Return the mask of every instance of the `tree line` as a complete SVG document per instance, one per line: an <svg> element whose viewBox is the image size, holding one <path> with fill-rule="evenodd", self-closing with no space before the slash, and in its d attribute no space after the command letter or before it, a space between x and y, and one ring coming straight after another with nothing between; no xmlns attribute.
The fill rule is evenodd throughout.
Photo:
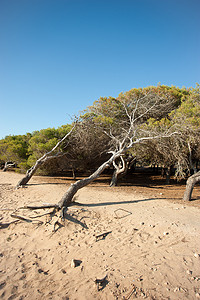
<svg viewBox="0 0 200 300"><path fill-rule="evenodd" d="M26 179L17 185L25 185L36 171L45 174L65 174L70 171L75 178L76 172L90 172L90 176L80 183L71 186L71 191L67 191L60 204L60 208L71 202L76 191L96 178L106 169L112 167L113 173L111 185L116 185L118 176L125 173L137 160L143 165L154 165L161 166L169 178L172 169L177 180L188 178L188 182L191 186L189 193L185 198L191 198L191 191L196 181L200 180L199 168L200 150L200 86L198 85L194 88L182 88L159 85L157 87L137 88L121 94L116 98L110 97L101 97L77 116L71 124L64 125L56 129L52 128L44 129L23 135L7 136L0 141L0 160L4 171L14 163L20 171L26 172Z"/></svg>

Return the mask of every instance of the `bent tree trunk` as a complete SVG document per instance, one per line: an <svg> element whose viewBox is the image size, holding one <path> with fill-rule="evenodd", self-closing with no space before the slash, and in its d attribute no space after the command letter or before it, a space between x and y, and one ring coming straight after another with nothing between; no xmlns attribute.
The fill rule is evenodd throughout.
<svg viewBox="0 0 200 300"><path fill-rule="evenodd" d="M126 162L125 164L125 161L122 156L120 156L121 162L118 163L118 164L114 161L113 160L113 165L115 169L113 173L112 179L111 180L110 187L117 186L117 184L118 176L124 172L125 172L127 164Z"/></svg>
<svg viewBox="0 0 200 300"><path fill-rule="evenodd" d="M113 173L112 178L110 183L110 187L117 186L118 176L120 174L118 170L115 169Z"/></svg>
<svg viewBox="0 0 200 300"><path fill-rule="evenodd" d="M184 192L183 200L188 201L192 200L191 199L192 194L193 190L194 187L197 182L200 182L200 171L199 171L188 178L186 185L185 194Z"/></svg>
<svg viewBox="0 0 200 300"><path fill-rule="evenodd" d="M127 157L129 158L123 158L123 156L120 156L121 162L117 164L114 160L113 165L115 169L113 173L113 175L110 183L110 187L117 186L117 183L119 176L122 177L124 177L127 173L128 169L132 167L136 160L136 158L131 155Z"/></svg>
<svg viewBox="0 0 200 300"><path fill-rule="evenodd" d="M36 161L35 165L30 168L27 172L25 176L19 181L16 187L18 188L21 186L22 186L26 185L31 178L35 173L40 166L46 162L53 158L56 158L65 155L65 153L58 153L51 156L49 155L51 154L57 149L66 138L70 135L72 131L75 127L76 123L75 124L69 132L53 147L49 152L45 154L40 158Z"/></svg>
<svg viewBox="0 0 200 300"><path fill-rule="evenodd" d="M104 170L112 164L114 160L120 156L122 154L123 150L120 150L112 155L109 160L108 160L101 165L95 172L88 177L81 180L76 181L73 185L72 183L71 185L58 203L58 205L60 208L69 206L72 201L74 196L78 190L86 186L99 177Z"/></svg>
<svg viewBox="0 0 200 300"><path fill-rule="evenodd" d="M9 167L12 167L16 165L14 163L10 163L6 162L3 169L3 172L6 172Z"/></svg>
<svg viewBox="0 0 200 300"><path fill-rule="evenodd" d="M64 156L65 154L66 153L59 154L61 153L58 153L52 156L47 156L47 154L46 154L42 157L36 161L35 165L30 168L26 173L25 177L22 178L18 183L16 187L19 188L21 186L22 186L26 185L31 178L35 173L39 167L45 163L46 162L52 159Z"/></svg>
<svg viewBox="0 0 200 300"><path fill-rule="evenodd" d="M39 167L40 166L45 162L41 160L43 159L40 159L36 161L35 165L30 168L26 173L25 177L24 177L18 182L17 187L23 186L26 185L31 178L35 173Z"/></svg>

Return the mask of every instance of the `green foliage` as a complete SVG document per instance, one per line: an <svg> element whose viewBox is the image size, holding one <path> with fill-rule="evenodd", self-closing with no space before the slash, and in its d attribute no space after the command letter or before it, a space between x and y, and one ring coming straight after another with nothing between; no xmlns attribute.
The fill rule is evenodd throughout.
<svg viewBox="0 0 200 300"><path fill-rule="evenodd" d="M27 166L32 166L36 161L38 159L42 156L48 152L53 149L60 140L70 131L71 127L71 125L64 125L56 129L52 128L42 129L42 130L34 132L33 135L29 141L28 146L28 150L29 156L27 162ZM48 164L42 168L45 174L48 174L48 169L52 169L51 168ZM58 151L62 151L63 149L62 150L63 144Z"/></svg>
<svg viewBox="0 0 200 300"><path fill-rule="evenodd" d="M39 158L47 152L51 150L57 143L60 140L70 131L72 125L63 125L57 129L53 128L41 129L43 130L33 132L32 134L28 133L26 135L6 136L4 139L0 140L0 160L3 162L11 161L17 164L20 170L24 171L30 168L36 161Z"/></svg>
<svg viewBox="0 0 200 300"><path fill-rule="evenodd" d="M198 85L195 89L191 90L189 96L185 99L182 100L181 105L176 109L178 110L173 111L170 116L172 119L174 123L179 124L180 127L182 131L190 131L191 135L194 131L196 132L200 130L200 91Z"/></svg>
<svg viewBox="0 0 200 300"><path fill-rule="evenodd" d="M117 149L117 140L122 140L130 128L130 118L134 116L135 121L131 129L135 139L144 136L158 135L166 131L171 132L172 129L178 131L181 135L163 139L146 142L129 150L132 154L137 156L140 160L148 162L156 162L164 165L169 164L181 166L185 167L189 156L188 141L190 144L191 152L194 159L200 158L199 146L200 138L200 86L198 85L194 88L180 88L173 86L158 85L144 88L135 88L124 93L120 93L117 98L109 97L101 97L79 115L77 126L67 141L64 142L57 151L66 153L68 155L64 158L55 160L44 167L43 171L47 174L51 172L60 166L61 171L67 168L77 168L81 170L88 168L94 168L104 159L109 150ZM0 140L0 161L12 161L18 164L18 167L22 170L28 169L42 156L53 148L70 130L73 125L64 125L56 129L52 127L24 135L8 136L4 139Z"/></svg>
<svg viewBox="0 0 200 300"><path fill-rule="evenodd" d="M0 159L5 162L8 161L10 161L18 163L22 161L26 161L27 157L28 157L27 152L28 148L28 144L27 144L30 137L30 135L17 135L15 136L6 136L5 139L0 140Z"/></svg>

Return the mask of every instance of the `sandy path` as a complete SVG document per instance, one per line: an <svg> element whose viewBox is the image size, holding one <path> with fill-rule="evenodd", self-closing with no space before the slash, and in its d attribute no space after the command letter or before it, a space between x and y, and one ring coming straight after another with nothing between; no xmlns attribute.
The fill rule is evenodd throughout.
<svg viewBox="0 0 200 300"><path fill-rule="evenodd" d="M50 221L49 215L34 219L32 223L20 222L12 224L7 228L0 229L0 298L5 299L76 299L80 300L89 299L196 299L200 298L200 219L199 208L187 206L184 204L172 203L159 199L149 198L137 193L127 193L122 190L90 186L79 191L76 200L84 205L69 208L65 225L53 233L53 225L57 219L55 215ZM7 173L0 172L0 222L4 224L14 219L10 217L11 211L5 210L19 207L25 204L46 202L55 203L60 199L66 189L66 184L47 182L36 177L27 188L17 190L13 188L22 175L9 172ZM100 279L107 275L107 277L99 292L94 279ZM72 258L81 261L80 265L74 268L71 266ZM97 235L106 232L111 232L103 239L96 240ZM34 212L17 211L16 213L22 215L32 216ZM37 220L42 220L43 224L39 224Z"/></svg>

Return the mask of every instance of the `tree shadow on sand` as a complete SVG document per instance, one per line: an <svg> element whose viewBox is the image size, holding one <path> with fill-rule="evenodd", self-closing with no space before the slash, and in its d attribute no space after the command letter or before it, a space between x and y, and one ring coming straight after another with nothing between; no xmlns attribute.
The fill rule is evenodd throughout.
<svg viewBox="0 0 200 300"><path fill-rule="evenodd" d="M75 205L86 207L95 207L108 206L115 205L132 204L142 202L150 201L161 200L166 200L169 198L150 198L146 199L137 200L125 201L121 201L107 202L95 203L91 203L83 204L85 203L74 202L74 206Z"/></svg>

